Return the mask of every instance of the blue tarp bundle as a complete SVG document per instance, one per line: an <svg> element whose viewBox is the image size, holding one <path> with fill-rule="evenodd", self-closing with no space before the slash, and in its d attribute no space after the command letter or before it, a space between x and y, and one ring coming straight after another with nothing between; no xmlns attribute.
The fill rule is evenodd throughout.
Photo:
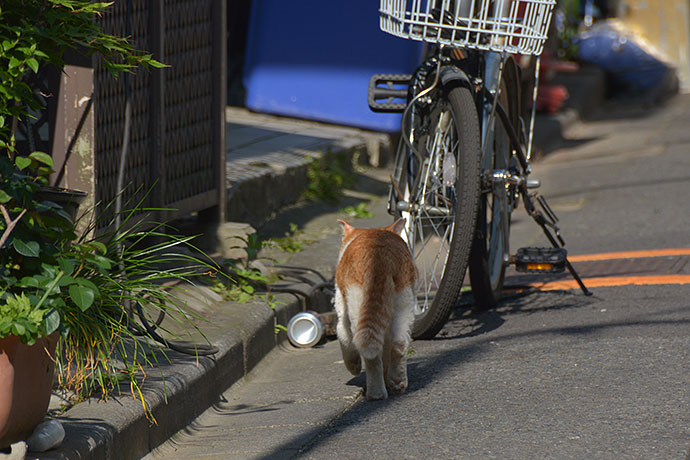
<svg viewBox="0 0 690 460"><path fill-rule="evenodd" d="M609 73L617 85L621 85L623 89L642 92L652 92L668 84L669 71L674 74L675 70L657 56L644 42L625 32L620 28L608 22L600 22L578 36L576 42L579 46L580 59L597 65Z"/></svg>

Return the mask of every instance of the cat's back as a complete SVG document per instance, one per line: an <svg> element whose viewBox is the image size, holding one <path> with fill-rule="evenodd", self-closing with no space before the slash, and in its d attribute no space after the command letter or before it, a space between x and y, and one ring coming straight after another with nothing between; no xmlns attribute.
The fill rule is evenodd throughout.
<svg viewBox="0 0 690 460"><path fill-rule="evenodd" d="M400 236L392 232L381 229L357 229L350 239L345 244L336 272L336 282L340 285L348 284L353 282L361 285L369 281L378 282L382 277L393 277L397 290L413 284L416 278L416 270L408 246Z"/></svg>

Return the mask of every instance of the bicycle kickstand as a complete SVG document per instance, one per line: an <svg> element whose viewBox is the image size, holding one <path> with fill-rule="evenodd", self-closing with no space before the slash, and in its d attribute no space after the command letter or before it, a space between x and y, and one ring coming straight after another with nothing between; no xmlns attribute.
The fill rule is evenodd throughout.
<svg viewBox="0 0 690 460"><path fill-rule="evenodd" d="M522 193L526 211L542 229L545 235L555 249L559 249L562 251L563 261L570 274L578 284L584 295L589 296L593 294L585 285L577 272L567 258L567 253L564 248L565 242L560 234L560 230L557 224L558 218L548 204L543 196L538 195L534 193L530 195L525 188ZM533 200L534 198L540 206L542 210L536 209Z"/></svg>

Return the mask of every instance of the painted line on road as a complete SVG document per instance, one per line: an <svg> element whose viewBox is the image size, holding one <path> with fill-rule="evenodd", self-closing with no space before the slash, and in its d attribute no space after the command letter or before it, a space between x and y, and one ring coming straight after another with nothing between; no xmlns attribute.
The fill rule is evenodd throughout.
<svg viewBox="0 0 690 460"><path fill-rule="evenodd" d="M633 285L639 286L648 285L677 285L690 284L690 275L657 275L635 276L599 277L587 278L583 278L583 282L589 288ZM531 283L528 285L542 291L579 289L579 286L575 280L564 280L562 281L555 281L540 283Z"/></svg>
<svg viewBox="0 0 690 460"><path fill-rule="evenodd" d="M676 248L674 249L664 249L650 250L632 251L616 252L593 254L589 254L568 256L568 260L571 262L581 262L598 261L619 259L640 258L647 258L669 256L675 256L690 255L690 248Z"/></svg>

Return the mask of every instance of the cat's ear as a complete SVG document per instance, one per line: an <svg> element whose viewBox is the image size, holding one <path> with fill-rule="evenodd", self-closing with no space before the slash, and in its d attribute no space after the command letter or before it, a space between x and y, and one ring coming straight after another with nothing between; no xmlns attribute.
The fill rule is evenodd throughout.
<svg viewBox="0 0 690 460"><path fill-rule="evenodd" d="M344 236L347 236L354 228L347 222L343 220L338 220L338 223L340 223L342 227Z"/></svg>
<svg viewBox="0 0 690 460"><path fill-rule="evenodd" d="M406 222L405 218L401 217L386 229L398 235L402 235L402 233L404 230L405 222Z"/></svg>

